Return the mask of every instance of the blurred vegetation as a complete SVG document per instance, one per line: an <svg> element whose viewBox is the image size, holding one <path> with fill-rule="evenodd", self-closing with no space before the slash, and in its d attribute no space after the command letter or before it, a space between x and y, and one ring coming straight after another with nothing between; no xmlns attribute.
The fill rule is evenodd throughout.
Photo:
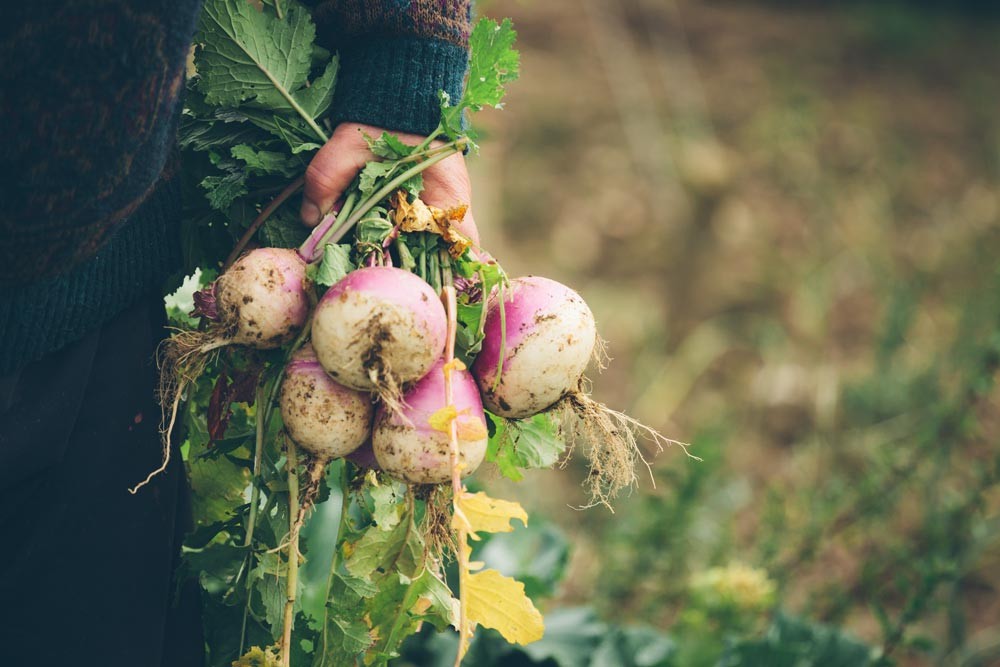
<svg viewBox="0 0 1000 667"><path fill-rule="evenodd" d="M1000 59L1000 23L973 7L942 3L818 3L522 0L489 2L484 12L515 17L525 74L510 92L509 112L489 116L482 158L473 160L476 217L488 248L514 273L543 272L578 287L594 308L614 361L596 384L597 397L688 443L704 461L690 461L676 448L657 456L653 475L611 512L570 510L584 502L582 465L531 476L519 485L488 478L497 495L520 498L534 517L519 546L484 554L512 571L532 565L549 622L548 638L533 649L491 649L485 633L469 664L625 665L949 665L969 667L1000 664L1000 406L994 384L1000 360ZM413 664L430 664L438 637L411 647Z"/></svg>

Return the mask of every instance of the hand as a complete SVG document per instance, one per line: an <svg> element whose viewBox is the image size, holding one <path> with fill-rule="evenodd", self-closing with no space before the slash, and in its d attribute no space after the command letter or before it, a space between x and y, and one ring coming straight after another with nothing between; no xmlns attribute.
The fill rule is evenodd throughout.
<svg viewBox="0 0 1000 667"><path fill-rule="evenodd" d="M362 132L374 137L380 136L384 129L355 123L342 123L337 127L329 140L314 156L306 171L303 201L300 214L304 223L311 227L319 223L325 213L332 209L361 168L375 157L368 148ZM449 208L463 203L471 205L471 186L463 155L455 154L428 168L423 174L424 189L421 196L425 203L441 208ZM479 237L470 208L459 227L460 231L478 245ZM405 144L416 145L422 142L423 136L394 132Z"/></svg>

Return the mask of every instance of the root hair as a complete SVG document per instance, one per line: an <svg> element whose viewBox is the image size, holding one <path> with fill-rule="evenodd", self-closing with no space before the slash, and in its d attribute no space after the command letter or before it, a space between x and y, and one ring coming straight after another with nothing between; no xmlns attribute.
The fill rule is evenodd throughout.
<svg viewBox="0 0 1000 667"><path fill-rule="evenodd" d="M153 478L167 469L171 454L171 438L181 403L188 388L196 382L211 360L213 351L228 344L229 340L215 332L177 329L170 337L161 342L156 351L156 361L159 374L157 396L161 409L160 429L162 449L161 465L149 473L145 479L127 490L134 495L144 486L150 483Z"/></svg>
<svg viewBox="0 0 1000 667"><path fill-rule="evenodd" d="M421 526L421 531L426 547L427 554L434 562L442 563L449 557L455 557L457 553L457 544L451 527L453 512L452 491L450 485L445 484L431 486L423 485L411 485L410 490L417 497L425 500L425 512ZM430 488L427 492L423 490Z"/></svg>
<svg viewBox="0 0 1000 667"><path fill-rule="evenodd" d="M298 514L294 527L289 533L294 536L301 528L308 512L315 504L329 459L311 456L305 465L306 479L302 491Z"/></svg>
<svg viewBox="0 0 1000 667"><path fill-rule="evenodd" d="M366 339L363 347L365 351L362 357L362 366L367 373L370 381L374 387L372 391L391 413L397 414L403 417L402 411L405 406L401 384L396 378L389 363L383 354L383 342L391 340L392 336L382 322L380 316L376 315L369 322L364 335Z"/></svg>
<svg viewBox="0 0 1000 667"><path fill-rule="evenodd" d="M635 485L638 480L636 469L639 463L644 465L655 489L655 481L650 460L639 445L640 441L646 441L655 455L671 445L679 445L688 457L700 460L689 452L689 445L666 437L654 429L625 414L594 400L588 395L589 381L583 378L577 390L570 393L553 408L562 425L568 446L563 465L568 461L570 452L581 448L589 466L588 474L583 483L591 499L582 509L603 505L613 512L611 501L623 491Z"/></svg>
<svg viewBox="0 0 1000 667"><path fill-rule="evenodd" d="M409 421L402 412L405 406L402 389L389 369L388 364L381 360L378 364L368 369L369 378L374 386L372 393L383 403L390 412L398 415L408 423Z"/></svg>
<svg viewBox="0 0 1000 667"><path fill-rule="evenodd" d="M597 333L592 354L592 358L598 372L602 372L608 368L611 358L608 352L608 342Z"/></svg>
<svg viewBox="0 0 1000 667"><path fill-rule="evenodd" d="M304 462L304 470L306 474L306 478L302 487L298 514L294 524L287 534L283 536L276 547L270 549L265 553L277 553L289 547L290 544L296 542L296 538L304 523L308 511L314 507L324 473L329 460L311 456ZM296 544L296 550L301 558L301 553Z"/></svg>

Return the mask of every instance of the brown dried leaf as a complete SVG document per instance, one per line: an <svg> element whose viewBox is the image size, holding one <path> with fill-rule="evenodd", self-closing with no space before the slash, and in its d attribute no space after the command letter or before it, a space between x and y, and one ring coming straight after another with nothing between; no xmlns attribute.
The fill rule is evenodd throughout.
<svg viewBox="0 0 1000 667"><path fill-rule="evenodd" d="M413 232L424 231L436 234L442 237L448 246L450 254L457 259L471 246L471 241L457 230L456 224L461 222L468 210L467 203L446 209L426 205L420 198L415 198L411 204L403 191L397 191L394 208L394 220L403 232Z"/></svg>

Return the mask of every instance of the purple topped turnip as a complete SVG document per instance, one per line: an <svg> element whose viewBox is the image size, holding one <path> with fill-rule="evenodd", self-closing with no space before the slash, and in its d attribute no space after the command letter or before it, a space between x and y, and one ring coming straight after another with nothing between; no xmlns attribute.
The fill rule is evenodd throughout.
<svg viewBox="0 0 1000 667"><path fill-rule="evenodd" d="M432 418L446 407L444 360L440 358L432 369L403 396L403 406L400 411L389 410L383 406L377 411L372 444L379 466L390 475L402 481L420 484L438 484L451 480L451 467L449 434L432 423ZM485 416L476 383L468 372L457 368L452 371L453 403L459 447L459 463L463 477L472 474L482 462L486 451L488 435Z"/></svg>
<svg viewBox="0 0 1000 667"><path fill-rule="evenodd" d="M245 345L259 349L273 349L291 341L308 319L310 306L304 263L294 250L275 248L260 248L245 254L216 281L214 289L221 326L229 343Z"/></svg>
<svg viewBox="0 0 1000 667"><path fill-rule="evenodd" d="M597 336L593 314L580 295L558 282L542 277L525 277L512 280L501 310L498 293L494 293L485 323L485 338L472 370L482 392L483 402L492 413L509 418L525 418L545 410L578 386L581 377L594 352Z"/></svg>
<svg viewBox="0 0 1000 667"><path fill-rule="evenodd" d="M444 350L447 325L444 307L430 285L410 272L390 267L371 267L353 271L327 291L316 308L312 323L312 340L319 362L337 382L354 389L374 392L390 406L397 407L402 385L419 379L425 375Z"/></svg>
<svg viewBox="0 0 1000 667"><path fill-rule="evenodd" d="M674 442L630 417L590 398L584 373L589 361L603 353L592 312L578 293L555 281L537 276L513 279L505 293L495 291L489 301L482 348L471 369L482 393L484 403L491 412L510 419L522 419L548 410L555 414L570 444L581 446L591 466L587 481L593 502L608 505L609 499L636 481L635 466L640 461L649 465L639 448L637 438L649 439L658 449Z"/></svg>
<svg viewBox="0 0 1000 667"><path fill-rule="evenodd" d="M320 365L311 345L307 344L295 353L286 367L281 389L280 410L286 431L299 447L324 462L343 457L357 450L369 437L373 413L373 406L369 395L342 386L329 377Z"/></svg>

